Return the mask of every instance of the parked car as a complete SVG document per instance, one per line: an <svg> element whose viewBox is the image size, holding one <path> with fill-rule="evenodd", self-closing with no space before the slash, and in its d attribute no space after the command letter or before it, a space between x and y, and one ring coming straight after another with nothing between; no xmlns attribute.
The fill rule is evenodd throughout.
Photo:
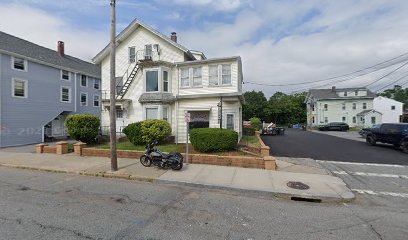
<svg viewBox="0 0 408 240"><path fill-rule="evenodd" d="M364 138L366 138L367 134L368 131L373 128L379 128L380 126L380 124L374 124L372 127L368 128L363 128L363 129L359 131L359 135Z"/></svg>
<svg viewBox="0 0 408 240"><path fill-rule="evenodd" d="M389 144L391 144L395 147L402 148L403 152L408 153L408 123L396 123L394 124L390 123L381 124L378 128L372 128L367 130L366 141L368 145L374 146L378 142Z"/></svg>
<svg viewBox="0 0 408 240"><path fill-rule="evenodd" d="M318 128L321 131L331 131L335 130L340 131L345 131L349 130L349 125L347 123L337 122L333 122L325 125L319 125Z"/></svg>

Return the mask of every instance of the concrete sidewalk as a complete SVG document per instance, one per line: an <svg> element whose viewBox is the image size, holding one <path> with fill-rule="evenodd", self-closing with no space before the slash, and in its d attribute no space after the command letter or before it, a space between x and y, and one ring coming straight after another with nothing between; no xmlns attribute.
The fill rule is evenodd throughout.
<svg viewBox="0 0 408 240"><path fill-rule="evenodd" d="M118 159L119 170L116 172L110 172L110 159L103 157L80 157L74 154L61 155L6 152L0 150L0 166L57 172L95 176L129 179L134 180L155 181L176 184L185 184L197 186L216 188L254 193L287 198L298 197L310 199L317 199L323 201L349 201L354 199L354 195L340 178L328 175L304 173L271 171L269 170L194 164L185 165L181 171L165 170L154 167L147 168L142 166L138 159ZM291 181L294 182L301 182L311 187L307 190L299 190L287 187L287 183Z"/></svg>

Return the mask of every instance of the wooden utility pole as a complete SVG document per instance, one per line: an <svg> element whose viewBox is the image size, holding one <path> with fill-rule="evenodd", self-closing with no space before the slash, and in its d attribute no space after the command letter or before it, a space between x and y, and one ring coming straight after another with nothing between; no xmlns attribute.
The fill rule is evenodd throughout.
<svg viewBox="0 0 408 240"><path fill-rule="evenodd" d="M111 171L118 171L117 160L116 137L116 83L115 70L116 40L116 12L115 10L116 0L111 0L111 41L110 45L111 49L110 54L110 138L111 160Z"/></svg>

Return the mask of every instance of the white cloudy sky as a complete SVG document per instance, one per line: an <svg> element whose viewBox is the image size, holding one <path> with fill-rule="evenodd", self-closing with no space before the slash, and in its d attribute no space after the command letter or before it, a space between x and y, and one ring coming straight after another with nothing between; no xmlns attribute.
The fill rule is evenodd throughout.
<svg viewBox="0 0 408 240"><path fill-rule="evenodd" d="M333 85L340 87L351 87L367 85L403 64L395 65L381 71L340 83L339 79L318 84L276 87L256 85L250 83L267 84L289 84L314 81L352 72L378 63L408 52L408 1L402 0L260 0L118 0L118 30L122 29L134 19L138 18L167 35L172 31L177 31L179 38L179 42L191 49L204 51L208 58L215 57L241 55L243 63L245 90L263 90L268 97L276 91L290 92L311 87L329 87ZM59 0L0 0L0 30L54 49L58 39L65 41L68 54L89 60L109 41L109 0ZM370 86L373 91L389 84L408 73L408 65ZM408 77L400 80L398 84L408 84Z"/></svg>

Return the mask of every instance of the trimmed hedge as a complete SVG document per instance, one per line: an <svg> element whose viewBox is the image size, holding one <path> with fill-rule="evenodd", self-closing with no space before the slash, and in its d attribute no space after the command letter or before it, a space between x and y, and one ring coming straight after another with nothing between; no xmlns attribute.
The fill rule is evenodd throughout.
<svg viewBox="0 0 408 240"><path fill-rule="evenodd" d="M204 152L213 152L226 151L235 149L238 142L238 133L232 130L223 129L215 128L198 128L196 129L191 129L190 134L190 141L194 148L199 151Z"/></svg>
<svg viewBox="0 0 408 240"><path fill-rule="evenodd" d="M76 114L67 117L66 122L66 126L68 130L68 133L72 139L86 143L90 143L95 142L97 136L98 136L100 124L100 120L97 116L90 114Z"/></svg>
<svg viewBox="0 0 408 240"><path fill-rule="evenodd" d="M131 143L135 145L143 145L144 143L143 139L142 138L142 122L137 122L127 125L123 130L123 132Z"/></svg>
<svg viewBox="0 0 408 240"><path fill-rule="evenodd" d="M154 140L162 141L168 139L171 134L171 126L167 121L163 120L146 120L144 121L132 123L125 127L123 130L124 133L131 143L135 145L143 145L149 143Z"/></svg>

